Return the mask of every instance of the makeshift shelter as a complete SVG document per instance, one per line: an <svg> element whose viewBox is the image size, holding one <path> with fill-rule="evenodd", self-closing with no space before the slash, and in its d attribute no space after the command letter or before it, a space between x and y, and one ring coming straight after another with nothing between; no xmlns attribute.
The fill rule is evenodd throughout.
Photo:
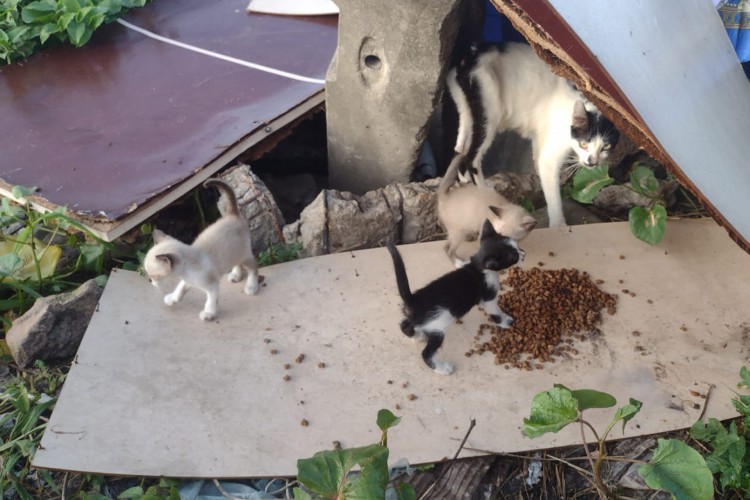
<svg viewBox="0 0 750 500"><path fill-rule="evenodd" d="M520 435L520 424L534 393L557 383L578 387L583 383L614 393L618 398L639 397L646 403L644 411L625 427L626 437L688 426L701 414L723 418L733 414L729 390L742 363L748 360L747 336L750 329L743 302L748 292L748 258L710 221L672 221L664 242L652 248L632 238L625 223L536 230L524 243L529 260L551 267L577 267L603 279L605 291L622 294L619 313L603 323L604 341L584 344L579 356L531 373L500 369L487 358L464 358L462 352L484 317L474 310L443 349L457 364L457 373L446 379L423 368L416 349L398 332L398 300L385 249L374 249L298 261L265 269L268 284L257 297L246 297L224 283L220 323L199 323L197 313L202 297L191 295L176 308L167 309L136 273L115 272L90 326L34 462L35 466L111 474L219 477L293 475L296 460L328 447L334 439L348 447L373 443L380 433L371 424L378 409L398 405L403 424L390 433L391 457L407 456L414 462L437 461L454 449L472 415L479 420L469 445L470 453L499 452L578 443L577 431L555 434L533 442ZM747 211L750 173L744 166L750 147L743 139L743 119L750 115L750 89L710 4L703 0L681 2L678 12L662 2L628 1L594 7L584 0L535 1L509 0L496 3L554 68L575 81L628 133L700 196L714 217L746 252L750 233ZM412 281L417 286L450 269L439 242L403 248ZM595 425L609 420L605 416L592 418ZM718 381L712 399L704 399Z"/></svg>

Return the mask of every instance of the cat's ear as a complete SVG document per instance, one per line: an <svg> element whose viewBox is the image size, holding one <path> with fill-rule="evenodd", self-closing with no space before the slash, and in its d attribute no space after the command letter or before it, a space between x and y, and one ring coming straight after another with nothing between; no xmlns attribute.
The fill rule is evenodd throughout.
<svg viewBox="0 0 750 500"><path fill-rule="evenodd" d="M537 224L537 220L533 217L529 215L524 217L522 222L522 226L525 230L530 231L535 228Z"/></svg>
<svg viewBox="0 0 750 500"><path fill-rule="evenodd" d="M480 240L483 240L489 237L491 237L497 235L492 225L489 220L490 219L485 219L485 221L482 227Z"/></svg>
<svg viewBox="0 0 750 500"><path fill-rule="evenodd" d="M502 208L495 206L489 206L489 208L497 217L502 218L503 210Z"/></svg>
<svg viewBox="0 0 750 500"><path fill-rule="evenodd" d="M579 99L575 102L573 110L572 119L572 128L576 129L588 127L588 116L583 101Z"/></svg>
<svg viewBox="0 0 750 500"><path fill-rule="evenodd" d="M154 243L159 243L169 238L169 236L165 233L158 229L154 229L153 233L153 237Z"/></svg>
<svg viewBox="0 0 750 500"><path fill-rule="evenodd" d="M170 268L170 269L174 267L178 260L177 256L174 254L161 254L156 256L156 260L162 263Z"/></svg>

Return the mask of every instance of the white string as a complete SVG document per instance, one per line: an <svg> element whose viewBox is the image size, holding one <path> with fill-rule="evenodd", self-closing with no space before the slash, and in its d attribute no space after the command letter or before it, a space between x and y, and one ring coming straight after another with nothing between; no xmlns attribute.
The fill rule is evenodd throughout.
<svg viewBox="0 0 750 500"><path fill-rule="evenodd" d="M299 81L318 84L325 84L325 80L307 77L250 62L224 55L197 47L164 37L129 23L120 19L115 21L127 28L154 39L185 49L222 60L269 73Z"/></svg>

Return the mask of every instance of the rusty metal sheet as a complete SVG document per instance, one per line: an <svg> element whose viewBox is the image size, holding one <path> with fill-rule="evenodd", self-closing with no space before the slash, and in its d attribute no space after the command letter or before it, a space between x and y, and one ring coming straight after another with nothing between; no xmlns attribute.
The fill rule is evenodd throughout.
<svg viewBox="0 0 750 500"><path fill-rule="evenodd" d="M18 64L0 69L0 130L0 180L5 190L14 185L37 186L41 189L34 201L45 207L67 206L76 216L109 236L126 221L130 228L148 216L143 205L178 185L185 193L250 146L323 101L324 78L337 41L337 16L302 17L274 16L246 13L246 1L159 0L122 18L125 24L113 23L98 30L86 47L57 46ZM250 67L242 62L270 67L292 75L281 75ZM181 43L237 60L221 59L209 53L200 53L171 42Z"/></svg>

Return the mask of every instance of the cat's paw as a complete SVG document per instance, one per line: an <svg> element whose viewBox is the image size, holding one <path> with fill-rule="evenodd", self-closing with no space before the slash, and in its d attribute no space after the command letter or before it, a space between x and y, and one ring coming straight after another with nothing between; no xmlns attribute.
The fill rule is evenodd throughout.
<svg viewBox="0 0 750 500"><path fill-rule="evenodd" d="M248 295L256 295L258 292L260 287L259 283L257 279L253 280L249 280L244 289L244 293Z"/></svg>
<svg viewBox="0 0 750 500"><path fill-rule="evenodd" d="M434 371L439 374L444 375L451 375L454 371L454 366L448 362L442 361L434 361Z"/></svg>
<svg viewBox="0 0 750 500"><path fill-rule="evenodd" d="M201 320L206 321L211 321L215 319L216 318L216 314L215 312L205 311L206 310L199 312L199 316Z"/></svg>
<svg viewBox="0 0 750 500"><path fill-rule="evenodd" d="M172 293L168 294L164 297L164 303L169 306L176 304L179 300L178 296Z"/></svg>
<svg viewBox="0 0 750 500"><path fill-rule="evenodd" d="M491 319L501 328L506 329L510 328L514 322L514 320L510 315L504 314L499 314L491 315Z"/></svg>
<svg viewBox="0 0 750 500"><path fill-rule="evenodd" d="M239 269L233 269L228 275L229 281L233 282L234 283L241 281L244 277L244 272L241 268Z"/></svg>

